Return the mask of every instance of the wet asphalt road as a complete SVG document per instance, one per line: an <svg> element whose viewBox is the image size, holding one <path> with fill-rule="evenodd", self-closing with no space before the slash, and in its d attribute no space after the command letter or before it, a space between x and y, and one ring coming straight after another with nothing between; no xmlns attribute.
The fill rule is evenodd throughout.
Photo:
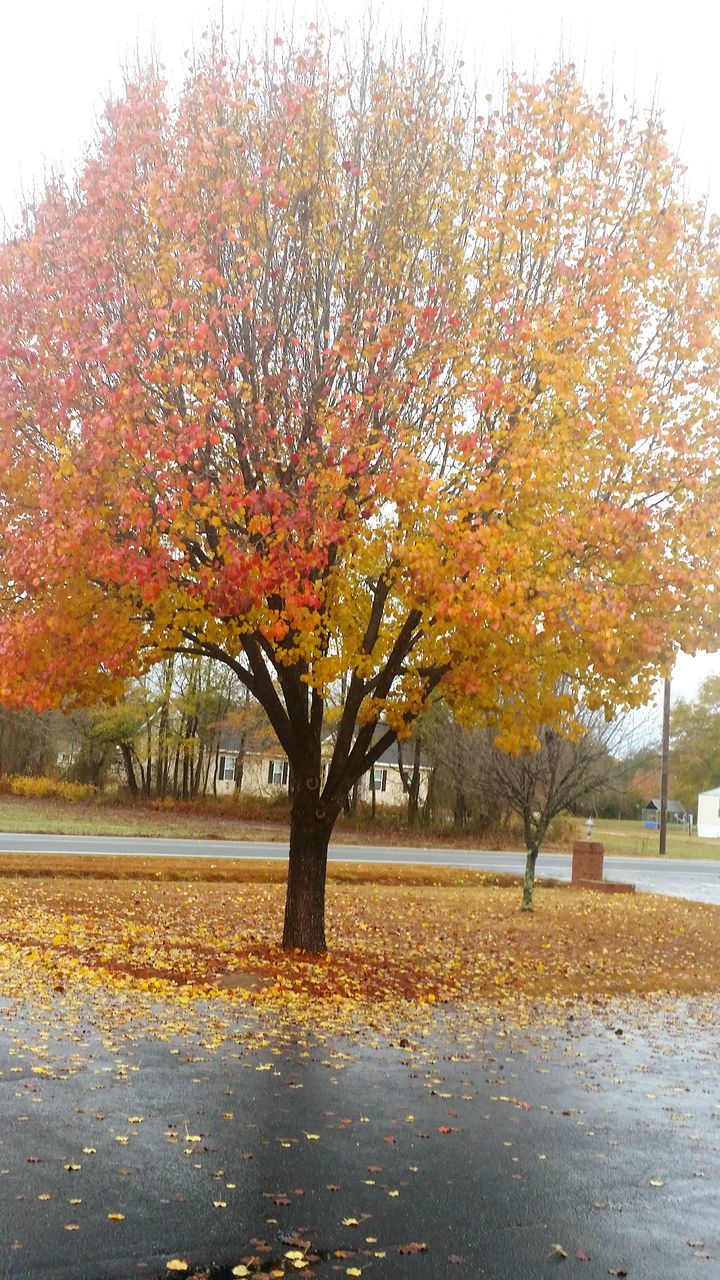
<svg viewBox="0 0 720 1280"><path fill-rule="evenodd" d="M201 856L216 860L227 858L287 858L287 848L283 842L258 842L137 838L102 836L61 836L30 833L0 833L0 852L90 853L100 855L171 856ZM720 861L612 856L605 859L605 879L634 882L638 889L720 905ZM399 863L446 866L517 873L523 869L524 857L516 852L362 846L333 843L329 860ZM570 877L569 855L541 853L538 863L538 874L568 881Z"/></svg>
<svg viewBox="0 0 720 1280"><path fill-rule="evenodd" d="M193 1043L98 1037L89 1026L44 1040L7 1010L0 1017L0 1277L15 1280L111 1280L168 1275L168 1259L187 1260L189 1271L215 1265L224 1278L236 1264L280 1263L292 1248L314 1260L302 1273L325 1277L362 1273L369 1280L434 1280L444 1276L515 1280L561 1274L589 1279L627 1272L632 1280L679 1280L720 1275L720 1094L716 1071L717 1021L696 1026L684 1012L640 1032L601 1011L589 1025L574 1022L533 1034L490 1029L478 1048L457 1028L400 1044L378 1034L359 1041L316 1044L301 1032L272 1035L258 1048L247 1018L226 1043L210 1051L202 1024Z"/></svg>

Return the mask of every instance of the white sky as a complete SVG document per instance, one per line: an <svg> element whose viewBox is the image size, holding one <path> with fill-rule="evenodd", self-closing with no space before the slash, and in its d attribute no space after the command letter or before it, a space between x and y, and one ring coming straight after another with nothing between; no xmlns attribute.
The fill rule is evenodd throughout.
<svg viewBox="0 0 720 1280"><path fill-rule="evenodd" d="M572 58L591 86L612 82L616 95L648 105L654 97L662 106L671 141L688 167L688 183L693 194L709 193L711 206L720 212L720 136L717 91L720 9L715 0L688 0L670 5L666 0L499 0L396 0L386 5L334 0L316 4L307 0L224 0L225 26L230 31L264 24L266 12L271 25L289 15L346 25L373 10L375 24L390 20L412 32L425 9L432 26L442 16L449 44L460 47L467 64L476 68L482 92L491 92L500 69L511 62L520 72L542 75L560 55ZM183 54L205 29L209 15L220 7L200 0L4 0L0 33L0 215L14 223L21 189L31 191L49 167L74 168L110 88L121 84L121 66L154 48L170 72L181 67ZM679 658L673 691L690 697L705 674L720 672L720 654L693 659Z"/></svg>

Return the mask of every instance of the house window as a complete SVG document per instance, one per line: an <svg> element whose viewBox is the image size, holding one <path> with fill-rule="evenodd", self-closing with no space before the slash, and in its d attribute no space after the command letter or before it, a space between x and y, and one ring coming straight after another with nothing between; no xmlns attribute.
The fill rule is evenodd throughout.
<svg viewBox="0 0 720 1280"><path fill-rule="evenodd" d="M289 772L289 765L287 760L270 760L268 770L268 784L279 786L286 786L288 782Z"/></svg>
<svg viewBox="0 0 720 1280"><path fill-rule="evenodd" d="M235 780L236 757L232 756L220 755L218 765L218 781L231 781Z"/></svg>
<svg viewBox="0 0 720 1280"><path fill-rule="evenodd" d="M387 777L388 771L384 768L376 768L373 769L373 789L377 792L385 792L387 788Z"/></svg>

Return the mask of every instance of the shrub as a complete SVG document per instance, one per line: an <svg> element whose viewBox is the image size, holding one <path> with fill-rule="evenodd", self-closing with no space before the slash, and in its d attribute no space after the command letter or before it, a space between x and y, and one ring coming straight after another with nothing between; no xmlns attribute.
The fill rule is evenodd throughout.
<svg viewBox="0 0 720 1280"><path fill-rule="evenodd" d="M9 789L11 794L27 798L38 799L54 798L74 802L84 801L95 798L97 794L96 788L89 784L70 782L48 777L20 776L9 779Z"/></svg>

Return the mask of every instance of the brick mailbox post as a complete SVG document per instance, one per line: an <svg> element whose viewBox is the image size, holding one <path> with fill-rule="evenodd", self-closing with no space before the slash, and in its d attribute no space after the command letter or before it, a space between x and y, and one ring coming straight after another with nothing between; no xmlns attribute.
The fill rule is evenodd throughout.
<svg viewBox="0 0 720 1280"><path fill-rule="evenodd" d="M573 841L573 849L571 883L573 887L611 893L635 893L635 885L627 883L603 881L604 847L601 843L586 839Z"/></svg>

